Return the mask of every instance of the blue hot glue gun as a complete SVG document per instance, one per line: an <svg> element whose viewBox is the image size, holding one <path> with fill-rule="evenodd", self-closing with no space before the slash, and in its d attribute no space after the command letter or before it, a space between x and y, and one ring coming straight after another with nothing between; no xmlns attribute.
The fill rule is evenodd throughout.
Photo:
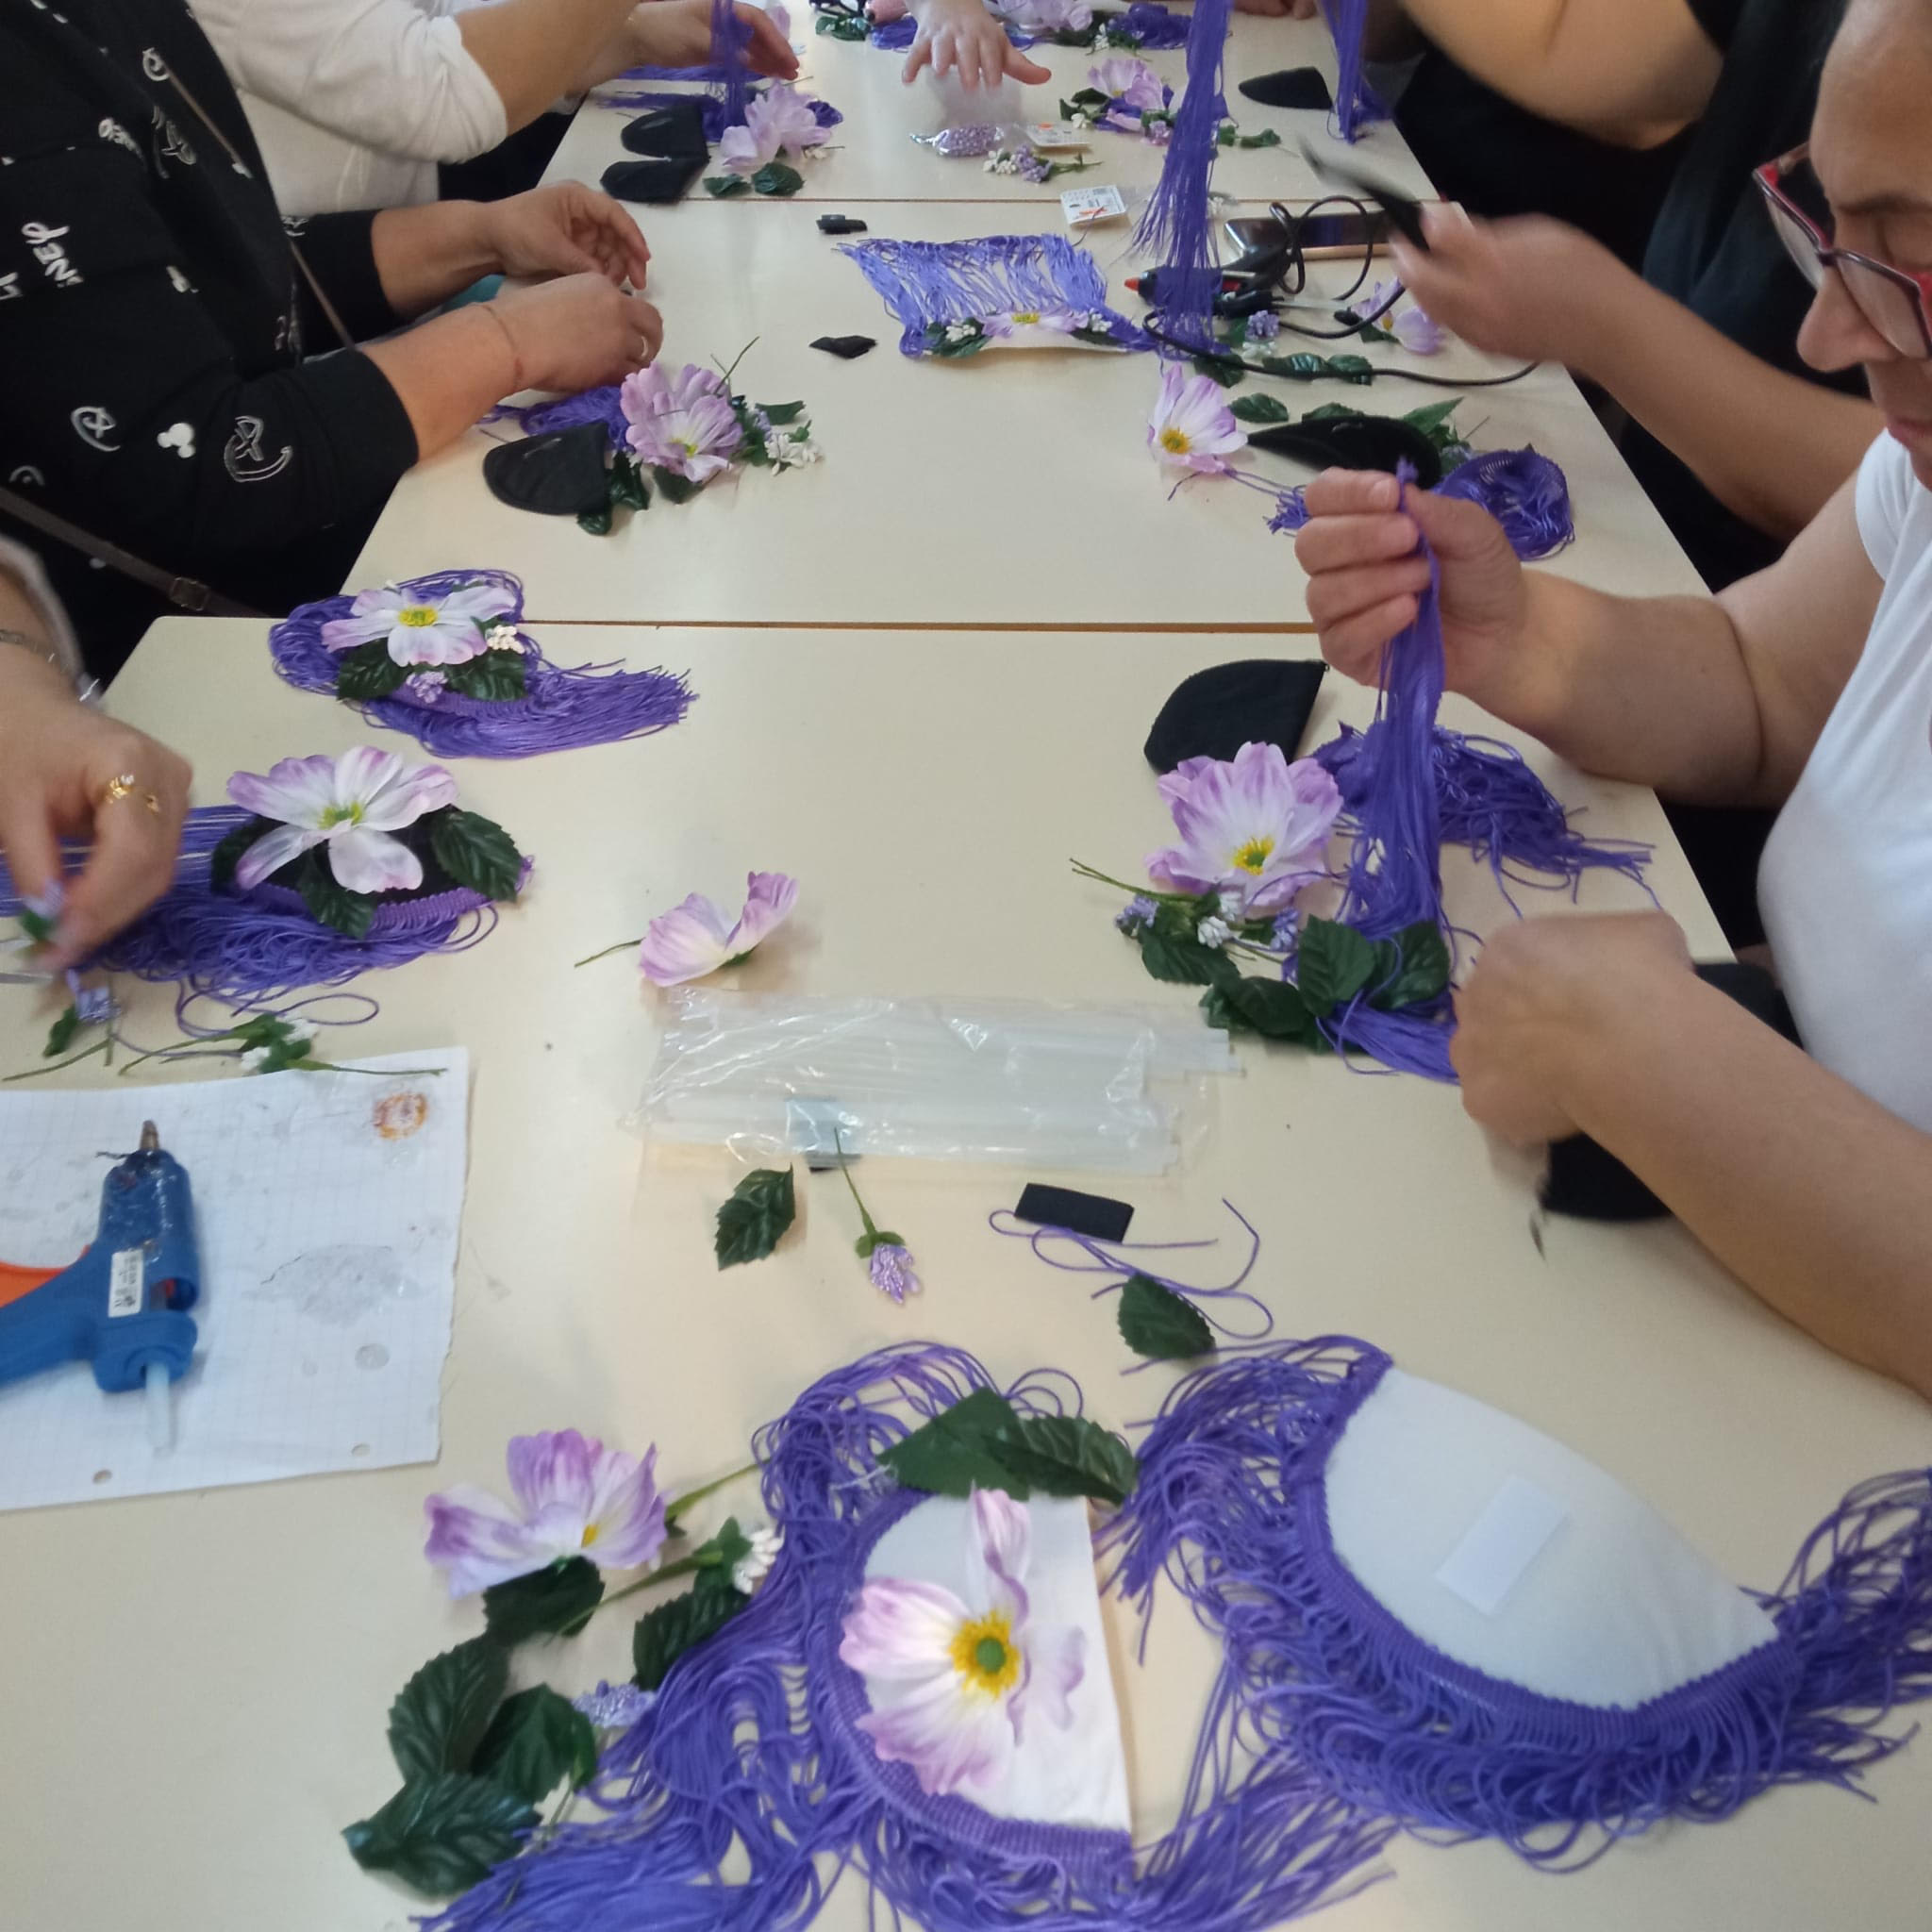
<svg viewBox="0 0 1932 1932"><path fill-rule="evenodd" d="M99 1387L108 1392L147 1390L150 1433L158 1450L172 1440L169 1389L189 1368L198 1333L190 1311L199 1293L199 1261L189 1177L182 1166L161 1147L154 1123L144 1123L138 1150L116 1162L104 1180L97 1237L77 1260L62 1271L0 1266L0 1384L75 1360L89 1360Z"/></svg>

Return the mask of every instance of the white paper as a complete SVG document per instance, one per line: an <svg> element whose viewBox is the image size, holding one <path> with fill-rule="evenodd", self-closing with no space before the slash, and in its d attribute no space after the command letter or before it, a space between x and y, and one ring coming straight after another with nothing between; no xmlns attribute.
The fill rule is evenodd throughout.
<svg viewBox="0 0 1932 1932"><path fill-rule="evenodd" d="M95 1239L108 1157L134 1149L145 1119L187 1171L195 1205L202 1273L195 1362L173 1389L175 1446L158 1454L149 1444L142 1393L104 1394L81 1361L0 1387L0 1510L434 1460L439 1451L441 1374L448 1345L466 1158L467 1054L458 1049L354 1061L381 1074L285 1072L156 1087L0 1095L0 1259L29 1266L67 1266ZM440 1068L434 1078L402 1070Z"/></svg>
<svg viewBox="0 0 1932 1932"><path fill-rule="evenodd" d="M1486 1616L1494 1616L1567 1515L1565 1507L1542 1490L1518 1476L1510 1476L1495 1493L1436 1574L1437 1580Z"/></svg>

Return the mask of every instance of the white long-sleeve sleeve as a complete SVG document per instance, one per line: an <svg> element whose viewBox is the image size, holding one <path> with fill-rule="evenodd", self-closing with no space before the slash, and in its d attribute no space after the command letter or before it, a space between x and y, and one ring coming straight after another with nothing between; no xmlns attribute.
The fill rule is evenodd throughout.
<svg viewBox="0 0 1932 1932"><path fill-rule="evenodd" d="M455 18L460 0L195 0L195 13L234 81L260 144L283 212L292 215L414 203L436 197L435 163L469 159L497 145L508 134L504 105L492 82L467 50Z"/></svg>

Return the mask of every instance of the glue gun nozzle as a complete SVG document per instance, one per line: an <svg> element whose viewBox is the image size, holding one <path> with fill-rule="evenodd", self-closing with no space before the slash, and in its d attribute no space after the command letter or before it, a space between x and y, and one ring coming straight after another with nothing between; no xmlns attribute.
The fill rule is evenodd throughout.
<svg viewBox="0 0 1932 1932"><path fill-rule="evenodd" d="M139 1145L141 1152L151 1152L158 1151L160 1145L158 1129L154 1121L145 1121L142 1125Z"/></svg>

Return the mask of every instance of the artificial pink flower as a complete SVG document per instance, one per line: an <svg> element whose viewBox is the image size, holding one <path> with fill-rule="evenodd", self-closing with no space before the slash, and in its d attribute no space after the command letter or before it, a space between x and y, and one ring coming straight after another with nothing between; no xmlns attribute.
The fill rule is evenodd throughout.
<svg viewBox="0 0 1932 1932"><path fill-rule="evenodd" d="M584 1556L605 1570L631 1569L652 1562L666 1539L666 1510L654 1480L655 1446L641 1459L571 1430L511 1438L507 1452L508 1474L521 1515L489 1492L466 1484L425 1500L430 1531L424 1554L433 1563L447 1568L452 1597L467 1595L546 1567L560 1557Z"/></svg>
<svg viewBox="0 0 1932 1932"><path fill-rule="evenodd" d="M1090 83L1117 104L1136 113L1160 110L1167 106L1170 94L1160 75L1150 64L1130 55L1112 56L1090 68ZM1132 124L1138 132L1138 119Z"/></svg>
<svg viewBox="0 0 1932 1932"><path fill-rule="evenodd" d="M1372 290L1348 307L1343 312L1358 320L1375 317L1371 326L1392 337L1401 346L1419 356L1431 356L1439 352L1447 337L1443 328L1416 305L1376 315L1386 302L1401 296L1401 285L1393 281L1378 281Z"/></svg>
<svg viewBox="0 0 1932 1932"><path fill-rule="evenodd" d="M322 625L321 641L329 652L342 652L377 640L385 641L390 658L398 664L440 666L462 663L491 648L488 632L492 622L516 610L515 592L487 582L460 586L438 596L393 585L357 593L346 617L330 620Z"/></svg>
<svg viewBox="0 0 1932 1932"><path fill-rule="evenodd" d="M1202 474L1225 474L1231 467L1225 456L1245 446L1248 439L1224 401L1221 387L1208 375L1187 376L1178 363L1167 363L1162 372L1160 395L1149 421L1148 445L1162 464Z"/></svg>
<svg viewBox="0 0 1932 1932"><path fill-rule="evenodd" d="M350 749L338 759L323 756L280 760L265 775L239 772L228 780L228 798L260 816L283 822L247 847L235 868L236 884L249 891L312 846L325 845L331 873L343 889L361 893L414 890L424 882L420 858L391 833L454 801L458 792L454 776L442 765L409 765L395 753L365 746Z"/></svg>
<svg viewBox="0 0 1932 1932"><path fill-rule="evenodd" d="M1168 890L1192 894L1220 891L1229 917L1263 918L1281 912L1304 886L1327 874L1323 855L1343 801L1333 778L1313 758L1290 763L1275 744L1248 742L1228 761L1201 758L1186 760L1158 782L1183 843L1150 855L1146 862L1151 879Z"/></svg>
<svg viewBox="0 0 1932 1932"><path fill-rule="evenodd" d="M858 1720L882 1760L907 1762L928 1795L995 1788L1006 1774L1030 1714L1037 1708L1048 1724L1064 1731L1073 1724L1071 1697L1085 1674L1085 1634L1075 1626L1032 1625L1024 1580L1030 1555L1030 1518L1026 1507L1001 1491L974 1490L968 1504L965 1597L935 1584L910 1579L874 1579L864 1584L843 1623L840 1657L850 1668L899 1694Z"/></svg>
<svg viewBox="0 0 1932 1932"><path fill-rule="evenodd" d="M790 917L797 897L798 882L781 873L751 873L747 878L747 900L739 919L727 928L724 911L706 896L694 893L675 908L652 921L639 948L639 971L656 985L667 987L700 978L726 965L738 963Z"/></svg>
<svg viewBox="0 0 1932 1932"><path fill-rule="evenodd" d="M776 83L748 102L745 120L723 130L717 155L725 173L749 177L787 152L798 156L826 141L826 130L820 125L808 103L790 84Z"/></svg>
<svg viewBox="0 0 1932 1932"><path fill-rule="evenodd" d="M675 372L654 363L626 376L620 390L620 404L628 424L626 441L641 464L664 469L701 486L726 468L743 441L744 432L732 408L722 376L697 365L686 365Z"/></svg>

